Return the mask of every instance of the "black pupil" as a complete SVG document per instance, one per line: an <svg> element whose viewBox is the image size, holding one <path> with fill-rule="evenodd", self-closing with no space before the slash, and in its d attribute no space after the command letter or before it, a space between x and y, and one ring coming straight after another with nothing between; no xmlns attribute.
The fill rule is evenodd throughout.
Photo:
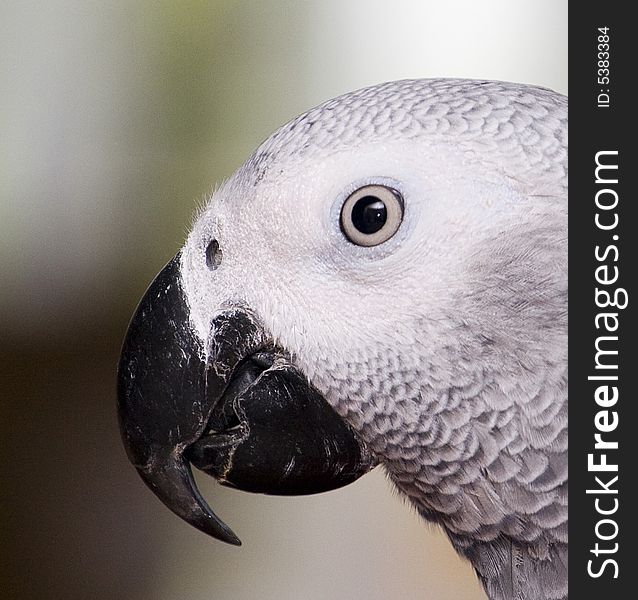
<svg viewBox="0 0 638 600"><path fill-rule="evenodd" d="M387 210L385 205L377 196L366 196L359 199L355 204L352 210L352 222L355 228L362 233L367 234L373 234L379 231L385 225L387 218Z"/></svg>

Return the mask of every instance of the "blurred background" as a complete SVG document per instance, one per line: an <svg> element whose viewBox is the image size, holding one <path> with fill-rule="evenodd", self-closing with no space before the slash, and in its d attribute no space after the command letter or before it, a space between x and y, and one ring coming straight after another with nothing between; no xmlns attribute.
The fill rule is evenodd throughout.
<svg viewBox="0 0 638 600"><path fill-rule="evenodd" d="M211 540L169 513L142 483L124 456L115 416L115 375L120 345L130 315L149 281L181 245L195 210L216 183L236 169L259 142L283 122L330 97L380 81L412 77L454 76L522 81L567 92L567 0L415 1L152 1L1 1L0 6L0 420L2 460L0 474L0 597L14 599L345 599L479 599L484 597L470 567L455 556L441 532L422 523L389 486L380 470L341 490L308 498L267 498L222 489L207 478L199 478L205 496L245 543L240 550Z"/></svg>

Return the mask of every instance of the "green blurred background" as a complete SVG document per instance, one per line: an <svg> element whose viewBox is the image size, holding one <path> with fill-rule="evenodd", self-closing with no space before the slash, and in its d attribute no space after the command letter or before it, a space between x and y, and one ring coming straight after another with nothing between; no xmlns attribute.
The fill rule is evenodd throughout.
<svg viewBox="0 0 638 600"><path fill-rule="evenodd" d="M15 599L351 599L484 598L470 568L454 555L442 533L421 523L377 471L343 490L308 498L268 498L224 490L206 478L199 478L206 497L245 542L240 550L209 539L171 515L138 479L121 448L114 410L116 363L127 321L148 282L182 243L193 213L219 181L231 174L266 135L291 117L332 96L375 82L408 77L459 76L523 81L567 92L567 0L408 2L354 1L292 2L148 1L82 2L51 0L44 2L0 2L0 290L1 564L0 598Z"/></svg>

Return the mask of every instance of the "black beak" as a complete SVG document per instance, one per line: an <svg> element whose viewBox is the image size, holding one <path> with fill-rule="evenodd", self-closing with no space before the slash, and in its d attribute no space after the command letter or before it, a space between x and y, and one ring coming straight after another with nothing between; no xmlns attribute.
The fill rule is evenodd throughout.
<svg viewBox="0 0 638 600"><path fill-rule="evenodd" d="M178 253L156 277L142 299L132 319L124 342L118 370L118 412L122 436L129 457L144 481L173 512L200 530L220 540L239 545L239 539L213 512L197 490L190 468L191 463L216 478L222 484L247 491L281 495L315 493L340 487L352 482L375 466L375 460L348 425L339 417L321 395L291 363L284 352L274 347L258 321L249 310L238 308L219 313L211 322L209 340L203 345L192 330L180 281L180 257Z"/></svg>

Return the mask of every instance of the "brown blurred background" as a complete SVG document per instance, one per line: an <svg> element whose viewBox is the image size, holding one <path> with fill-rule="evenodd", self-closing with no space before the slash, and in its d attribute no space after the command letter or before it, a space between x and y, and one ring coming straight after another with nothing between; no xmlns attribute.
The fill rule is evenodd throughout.
<svg viewBox="0 0 638 600"><path fill-rule="evenodd" d="M443 535L420 521L377 472L342 490L309 498L268 498L220 489L208 478L199 478L206 497L245 542L240 550L209 539L171 515L137 478L120 444L115 415L115 373L120 345L129 317L148 282L182 243L194 210L218 181L230 174L259 142L281 123L329 97L372 83L405 77L462 76L524 81L566 92L567 0L411 2L353 1L157 2L49 0L45 2L0 2L0 393L1 465L0 598L17 599L351 599L484 598L470 568L454 555Z"/></svg>

